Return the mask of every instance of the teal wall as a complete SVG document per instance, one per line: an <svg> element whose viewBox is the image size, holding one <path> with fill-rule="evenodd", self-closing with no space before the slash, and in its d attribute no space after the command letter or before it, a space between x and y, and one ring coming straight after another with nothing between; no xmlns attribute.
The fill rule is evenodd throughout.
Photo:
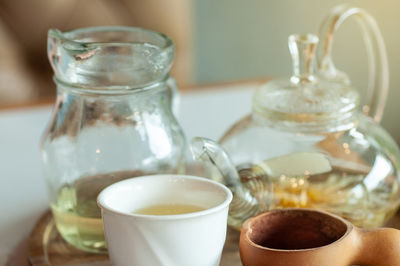
<svg viewBox="0 0 400 266"><path fill-rule="evenodd" d="M252 78L280 76L286 76L291 74L291 62L287 45L287 37L293 33L318 33L320 23L333 6L344 3L346 1L328 0L194 0L194 59L195 82L200 83L240 80ZM377 20L385 40L389 58L390 68L390 91L383 121L383 125L400 143L400 127L397 118L400 114L400 62L400 1L390 0L361 0L359 1L347 1L368 10ZM358 26L355 22L350 20L343 24L336 36L334 44L334 61L338 68L348 73L354 86L362 92L367 85L367 64L366 53Z"/></svg>

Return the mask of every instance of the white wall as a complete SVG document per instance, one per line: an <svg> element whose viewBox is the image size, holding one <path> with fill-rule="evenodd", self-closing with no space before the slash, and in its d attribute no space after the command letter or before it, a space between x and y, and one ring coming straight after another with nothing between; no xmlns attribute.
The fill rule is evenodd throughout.
<svg viewBox="0 0 400 266"><path fill-rule="evenodd" d="M287 37L293 33L318 33L320 23L332 7L346 2L334 0L194 0L195 27L194 31L195 53L195 78L198 83L246 79L261 77L286 76L291 74L291 63L287 43ZM400 126L396 119L400 114L400 83L400 1L392 0L361 0L357 1L347 1L368 10L377 20L385 40L389 58L390 68L390 91L384 117L382 124L396 139L400 144ZM361 37L358 26L354 21L347 21L341 28L336 36L334 46L334 60L338 68L348 73L352 80L353 86L361 91L366 87L367 63L366 54Z"/></svg>

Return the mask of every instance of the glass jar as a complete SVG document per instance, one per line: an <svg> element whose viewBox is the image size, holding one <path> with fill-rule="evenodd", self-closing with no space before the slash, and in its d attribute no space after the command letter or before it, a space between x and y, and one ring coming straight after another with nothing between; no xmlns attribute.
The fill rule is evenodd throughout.
<svg viewBox="0 0 400 266"><path fill-rule="evenodd" d="M41 152L45 177L47 182L51 208L57 228L62 236L67 242L80 249L92 252L106 252L106 247L100 210L97 206L96 199L99 192L108 185L126 178L158 173L182 173L184 169L185 141L184 135L172 111L171 106L177 92L174 81L168 74L174 55L174 45L168 37L159 33L138 28L122 27L99 27L81 29L64 33L53 29L48 32L48 57L55 72L54 79L57 86L57 97L52 116L41 141Z"/></svg>

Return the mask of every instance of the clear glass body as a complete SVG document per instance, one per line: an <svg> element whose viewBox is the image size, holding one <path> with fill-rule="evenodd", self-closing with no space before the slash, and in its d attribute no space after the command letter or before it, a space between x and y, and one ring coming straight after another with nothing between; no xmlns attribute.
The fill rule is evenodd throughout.
<svg viewBox="0 0 400 266"><path fill-rule="evenodd" d="M253 99L253 112L238 122L220 138L220 143L239 172L238 181L232 182L232 175L222 177L215 172L213 176L224 182L232 185L236 193L230 210L229 223L233 226L239 228L244 220L268 209L292 207L316 208L332 212L346 218L359 227L374 227L383 225L394 213L400 205L400 155L398 146L388 133L378 124L382 116L388 89L388 66L385 46L378 26L373 17L364 10L350 5L342 5L334 8L322 23L320 38L324 42L318 45L319 38L313 34L289 36L289 48L293 62L293 75L288 79L274 80L259 88ZM350 86L350 80L346 74L336 69L331 58L332 42L336 31L347 18L355 18L361 27L367 50L369 68L367 101L362 106L363 113L358 111L360 105L358 92ZM314 52L318 50L318 65L314 61Z"/></svg>
<svg viewBox="0 0 400 266"><path fill-rule="evenodd" d="M242 186L250 190L252 195L262 195L272 184L272 192L268 191L269 197L262 197L271 201L258 203L260 207L251 213L244 210L230 209L229 224L239 229L244 220L267 209L294 207L315 208L325 210L339 215L362 227L374 227L383 225L396 211L400 203L400 180L399 176L400 156L397 145L387 132L369 118L359 113L354 113L346 127L335 131L334 127L311 131L302 129L301 125L272 122L254 113L239 121L221 138L220 142L239 171ZM316 160L309 157L301 156L305 154L320 154L327 160L330 167L320 170L313 170L303 167L304 173L289 174L279 173L280 167L274 166L275 170L264 171L273 159L284 157L291 154L300 156L283 162L285 171L296 167L296 160L306 166L305 160ZM325 163L321 160L309 163ZM253 184L262 183L262 186Z"/></svg>
<svg viewBox="0 0 400 266"><path fill-rule="evenodd" d="M373 17L363 9L346 4L335 7L321 24L320 38L324 42L318 45L319 38L313 34L289 36L289 48L293 62L293 75L288 79L281 79L272 81L258 89L253 99L253 112L238 122L220 139L220 143L229 156L239 175L219 174L217 170L212 176L233 187L234 194L228 222L239 230L244 220L268 209L293 207L316 208L332 212L346 218L359 227L375 227L383 225L398 209L400 202L400 155L398 145L379 124L382 116L388 89L388 65L385 46L378 26ZM350 86L350 80L346 74L336 69L331 56L334 34L342 23L349 18L355 18L361 27L369 60L368 92L366 96L366 103L361 106L364 113L358 111L360 105L358 92ZM318 69L314 69L314 52L318 50ZM224 163L218 169L225 169L229 164Z"/></svg>
<svg viewBox="0 0 400 266"><path fill-rule="evenodd" d="M184 169L185 141L183 133L172 112L171 103L174 92L171 87L173 80L167 75L172 59L170 47L162 47L162 53L153 54L154 48L163 46L152 39L159 38L162 42L165 37L156 33L134 28L106 28L85 29L63 34L59 32L49 32L49 57L56 73L54 78L57 85L57 98L51 119L41 141L41 152L45 177L47 182L51 208L58 230L66 241L80 249L93 252L106 252L106 247L100 210L97 205L96 200L98 193L108 185L126 178L158 173L182 173ZM76 57L77 47L84 49L93 45L96 52L87 56ZM157 61L147 63L152 57L155 61L158 56L164 56ZM71 53L71 44L74 48L75 54ZM164 73L157 72L162 68Z"/></svg>

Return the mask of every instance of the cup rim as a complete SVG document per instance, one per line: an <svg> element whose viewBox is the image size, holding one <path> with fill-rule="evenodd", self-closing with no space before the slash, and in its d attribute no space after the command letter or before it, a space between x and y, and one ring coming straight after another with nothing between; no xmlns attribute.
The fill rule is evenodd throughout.
<svg viewBox="0 0 400 266"><path fill-rule="evenodd" d="M231 202L233 197L231 191L224 185L218 182L209 179L205 177L201 177L188 175L172 174L160 174L156 175L140 176L126 179L115 183L103 189L99 194L97 198L97 204L102 211L106 211L119 216L151 220L174 220L192 218L206 215L210 214L215 213L227 207ZM122 186L126 183L130 183L149 178L158 179L168 178L169 177L173 177L183 179L201 181L199 182L207 183L220 189L225 192L226 196L224 201L213 207L205 209L200 211L182 214L166 215L150 215L131 213L124 212L116 210L108 206L104 203L106 195L110 191L118 187Z"/></svg>
<svg viewBox="0 0 400 266"><path fill-rule="evenodd" d="M318 209L304 208L284 208L282 209L273 209L250 218L244 222L242 227L240 240L241 244L246 244L254 248L261 250L266 250L278 252L289 253L294 253L292 252L300 253L318 249L325 248L329 246L336 245L344 239L353 231L355 227L352 223L345 219L335 214L322 210ZM283 212L296 212L311 213L315 213L329 217L337 220L343 223L346 227L345 232L339 238L332 242L326 245L322 245L317 247L296 249L285 249L275 248L263 246L254 242L250 237L252 230L253 222L265 216L272 215L275 213L281 213Z"/></svg>

